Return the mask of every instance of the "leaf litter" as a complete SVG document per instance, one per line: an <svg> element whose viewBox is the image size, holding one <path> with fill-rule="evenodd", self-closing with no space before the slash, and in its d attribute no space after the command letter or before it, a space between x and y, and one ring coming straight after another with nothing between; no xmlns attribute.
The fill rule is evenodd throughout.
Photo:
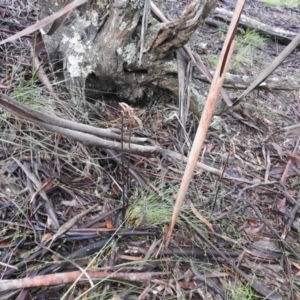
<svg viewBox="0 0 300 300"><path fill-rule="evenodd" d="M200 299L258 299L267 293L266 299L299 299L299 259L300 255L299 234L300 227L299 214L299 131L281 132L281 128L299 124L300 112L299 92L275 91L260 91L237 109L261 131L243 124L230 115L222 115L223 126L209 130L201 156L201 162L224 172L224 178L200 169L196 170L168 249L163 249L158 260L153 256L169 223L185 164L161 155L145 155L113 151L85 144L44 129L1 108L0 186L1 270L0 294L7 299L14 299L18 297L60 299L65 295L111 299ZM178 122L169 116L178 112L169 95L159 94L152 98L149 105L134 108L125 103L122 108L101 103L83 103L85 114L80 108L73 107L68 96L59 86L55 86L55 94L41 84L33 67L29 40L34 38L30 35L2 46L0 53L1 65L6 66L0 75L0 86L2 93L9 95L32 108L88 125L114 130L124 136L146 138L145 142L187 155L190 147L178 133ZM33 24L39 11L27 1L10 3L0 7L2 18L0 30L2 39ZM23 290L8 290L10 280L27 278L29 283ZM192 140L198 121L194 115L187 117L186 131ZM208 49L214 45L211 28L204 24ZM288 61L277 72L287 72L289 65ZM48 54L41 52L39 57L46 63ZM171 13L175 8L173 2L166 1ZM238 181L225 179L225 174L242 180ZM31 287L31 277L41 281ZM51 79L47 63L42 66ZM268 41L268 47L283 47ZM15 11L19 12L17 23L13 18ZM62 285L61 272L65 278L72 273ZM47 285L48 280L52 280L52 288ZM160 96L166 101L158 101Z"/></svg>

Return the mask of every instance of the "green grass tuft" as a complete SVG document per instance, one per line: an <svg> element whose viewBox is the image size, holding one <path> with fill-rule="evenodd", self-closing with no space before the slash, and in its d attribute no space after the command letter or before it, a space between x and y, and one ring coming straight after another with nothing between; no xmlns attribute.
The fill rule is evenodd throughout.
<svg viewBox="0 0 300 300"><path fill-rule="evenodd" d="M231 284L228 284L227 292L226 295L226 299L235 300L250 300L259 299L257 294L255 292L251 287L249 283L245 285L241 283L239 283L238 286L232 287Z"/></svg>
<svg viewBox="0 0 300 300"><path fill-rule="evenodd" d="M134 227L154 227L163 224L169 223L171 219L174 205L174 196L168 198L167 195L171 193L171 189L174 191L174 187L173 187L163 192L163 195L157 195L151 194L138 188L132 198L133 202L130 206L126 214L126 220Z"/></svg>
<svg viewBox="0 0 300 300"><path fill-rule="evenodd" d="M255 48L264 46L267 40L265 37L263 37L258 33L254 30L247 29L243 37L237 37L236 55L234 56L233 63L232 65L234 69L239 69L242 64L244 64L253 65L253 54L255 50Z"/></svg>
<svg viewBox="0 0 300 300"><path fill-rule="evenodd" d="M283 7L291 7L289 8L295 7L299 7L300 4L300 0L287 0L289 1L283 0L259 0L262 2L268 5L273 6L278 8Z"/></svg>

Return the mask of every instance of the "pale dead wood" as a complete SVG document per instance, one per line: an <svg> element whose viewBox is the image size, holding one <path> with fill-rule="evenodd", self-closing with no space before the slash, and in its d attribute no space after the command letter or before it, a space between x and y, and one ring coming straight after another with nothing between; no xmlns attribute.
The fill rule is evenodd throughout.
<svg viewBox="0 0 300 300"><path fill-rule="evenodd" d="M20 116L34 122L34 120L51 125L57 126L91 134L96 136L103 137L111 138L116 140L120 140L129 141L129 136L122 136L117 133L121 130L115 129L105 129L79 123L63 119L56 116L43 113L32 109L20 103L7 95L1 94L2 100L0 97L0 106L14 113L16 113ZM144 143L150 140L143 138L131 137L130 140L133 143Z"/></svg>
<svg viewBox="0 0 300 300"><path fill-rule="evenodd" d="M74 272L61 273L46 275L36 276L36 277L11 280L1 280L0 285L0 291L8 291L14 289L48 286L62 284L77 282L82 282L87 280L83 273L78 271L72 271ZM168 276L169 272L165 272L129 273L118 273L116 272L112 273L96 271L87 271L88 276L94 280L109 279L122 280L133 282L147 282L158 277Z"/></svg>
<svg viewBox="0 0 300 300"><path fill-rule="evenodd" d="M245 0L240 0L237 4L233 19L229 28L220 57L220 61L214 76L207 99L199 124L190 154L177 197L173 212L171 223L164 237L162 246L168 247L172 233L189 185L194 172L194 169L196 164L206 136L207 131L215 109L220 91L225 77L226 72L231 56L233 52L235 43L233 39L235 34L239 18L245 3Z"/></svg>
<svg viewBox="0 0 300 300"><path fill-rule="evenodd" d="M191 48L190 48L187 44L183 46L183 49L188 56L192 61L201 74L204 74L205 78L210 82L211 82L213 77L212 76L210 72L206 67L198 54L192 52ZM162 21L164 22L168 22L168 20L157 6L151 1L150 3L151 7L151 11ZM222 87L221 92L222 96L226 104L230 107L232 106L232 102L230 98L224 89Z"/></svg>
<svg viewBox="0 0 300 300"><path fill-rule="evenodd" d="M300 32L287 47L281 52L279 56L275 58L271 64L265 69L249 87L239 96L237 100L234 104L235 105L241 101L241 100L258 86L264 84L263 82L271 73L275 71L288 55L290 55L295 48L299 45L300 41Z"/></svg>
<svg viewBox="0 0 300 300"><path fill-rule="evenodd" d="M156 33L156 35L152 36L150 41L145 45L145 52L151 53L153 60L161 59L167 55L175 50L180 48L184 46L189 40L192 34L199 25L201 23L204 21L210 11L215 7L216 1L199 1L199 0L189 4L186 8L182 15L178 19L171 21L162 23L159 29Z"/></svg>
<svg viewBox="0 0 300 300"><path fill-rule="evenodd" d="M289 31L276 27L265 24L261 22L248 17L242 14L240 19L239 24L244 26L245 27L254 29L259 31L267 35L275 36L276 37L280 39L283 39L287 41L291 41L295 38L296 34L296 33ZM233 15L233 13L224 9L220 8L216 8L214 15L216 17L225 20L229 22L231 19Z"/></svg>
<svg viewBox="0 0 300 300"><path fill-rule="evenodd" d="M291 91L295 90L299 90L300 86L299 82L296 78L285 76L284 78L270 77L266 78L264 82L256 87L256 90L287 90ZM230 89L238 90L239 89L244 90L248 88L255 80L254 76L241 75L237 75L229 73L227 73L224 82L223 87ZM193 73L193 78L198 79L204 82L211 83L207 79L205 75L201 74L197 69ZM212 74L215 71L211 71Z"/></svg>
<svg viewBox="0 0 300 300"><path fill-rule="evenodd" d="M108 138L122 140L122 137L113 135L114 130L107 130L79 123L68 121L60 118L35 111L5 95L1 95L0 100L0 106L46 129L60 134L64 136L84 143L90 146L95 146L118 151L123 151L126 153L151 154L159 154L173 160L175 160L187 162L187 157L173 151L164 149L160 147L156 146L141 145L135 144L135 141L141 142L142 138L132 137L124 137L123 141L128 141L130 138L131 143L123 143L100 138L99 135L103 134ZM219 176L223 173L219 170L199 162L197 162L197 167ZM227 179L245 183L249 183L249 181L244 179L232 177L224 173L223 177ZM144 139L145 142L150 142L151 144L155 144L154 142L148 139Z"/></svg>

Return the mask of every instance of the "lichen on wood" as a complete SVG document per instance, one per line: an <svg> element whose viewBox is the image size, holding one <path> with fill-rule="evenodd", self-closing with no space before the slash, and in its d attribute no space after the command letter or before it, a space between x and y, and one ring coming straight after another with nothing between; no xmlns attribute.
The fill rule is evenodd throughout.
<svg viewBox="0 0 300 300"><path fill-rule="evenodd" d="M159 23L155 18L149 17L145 48L141 65L139 61L140 37L140 27L143 10L144 0L135 0L95 1L89 0L86 4L74 10L64 25L60 27L56 33L51 36L44 36L46 46L55 71L60 81L64 81L72 96L80 101L87 97L98 100L101 93L112 94L116 97L131 102L145 99L159 88L169 91L178 96L176 50L186 43L195 29L206 17L209 11L215 7L216 0L199 0L189 6L179 19L169 22ZM45 0L41 0L41 5L45 4L44 16L50 15L54 7ZM98 29L96 19L100 25L101 18L108 12L108 16L102 27ZM194 101L203 101L199 95L194 95ZM202 109L199 103L193 106L198 112Z"/></svg>

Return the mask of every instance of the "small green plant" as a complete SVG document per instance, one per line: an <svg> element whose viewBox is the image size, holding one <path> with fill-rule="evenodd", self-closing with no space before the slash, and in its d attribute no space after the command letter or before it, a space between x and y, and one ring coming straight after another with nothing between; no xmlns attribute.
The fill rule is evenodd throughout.
<svg viewBox="0 0 300 300"><path fill-rule="evenodd" d="M25 85L24 80L20 79L19 85L10 96L15 99L19 102L29 106L34 109L39 109L43 106L36 92L37 87L35 81L32 80L30 85Z"/></svg>
<svg viewBox="0 0 300 300"><path fill-rule="evenodd" d="M262 2L268 5L276 7L294 7L298 7L300 4L300 0L287 0L289 1L283 0L259 0Z"/></svg>
<svg viewBox="0 0 300 300"><path fill-rule="evenodd" d="M218 64L218 57L214 55L209 55L208 58L209 62L211 63L214 68L216 68Z"/></svg>
<svg viewBox="0 0 300 300"><path fill-rule="evenodd" d="M39 84L38 79L33 66L32 65L31 70L26 69L20 77L19 80L18 85L10 95L13 98L19 102L26 105L35 110L49 113L53 106L51 102L51 97L50 99L49 94L45 88Z"/></svg>
<svg viewBox="0 0 300 300"><path fill-rule="evenodd" d="M229 283L228 285L226 299L235 300L249 300L258 299L257 296L257 295L253 289L251 288L250 284L245 285L241 283L240 282L237 286L233 287Z"/></svg>
<svg viewBox="0 0 300 300"><path fill-rule="evenodd" d="M263 47L266 42L266 38L263 37L258 33L254 30L247 29L243 37L237 37L237 43L236 50L237 52L234 58L232 67L233 66L235 69L239 68L241 64L248 64L252 65L253 63L253 55L255 48L259 47Z"/></svg>
<svg viewBox="0 0 300 300"><path fill-rule="evenodd" d="M251 46L256 47L260 47L264 45L266 41L266 39L260 35L255 30L247 29L244 35L244 39L245 43Z"/></svg>
<svg viewBox="0 0 300 300"><path fill-rule="evenodd" d="M217 28L216 31L216 32L218 39L224 41L227 33L228 27L226 26L221 26Z"/></svg>
<svg viewBox="0 0 300 300"><path fill-rule="evenodd" d="M160 195L152 194L146 191L137 188L131 198L134 201L130 205L128 210L126 214L126 219L131 226L136 227L151 227L155 226L169 223L172 217L174 202L179 187L180 186L176 185L169 188L160 190Z"/></svg>

